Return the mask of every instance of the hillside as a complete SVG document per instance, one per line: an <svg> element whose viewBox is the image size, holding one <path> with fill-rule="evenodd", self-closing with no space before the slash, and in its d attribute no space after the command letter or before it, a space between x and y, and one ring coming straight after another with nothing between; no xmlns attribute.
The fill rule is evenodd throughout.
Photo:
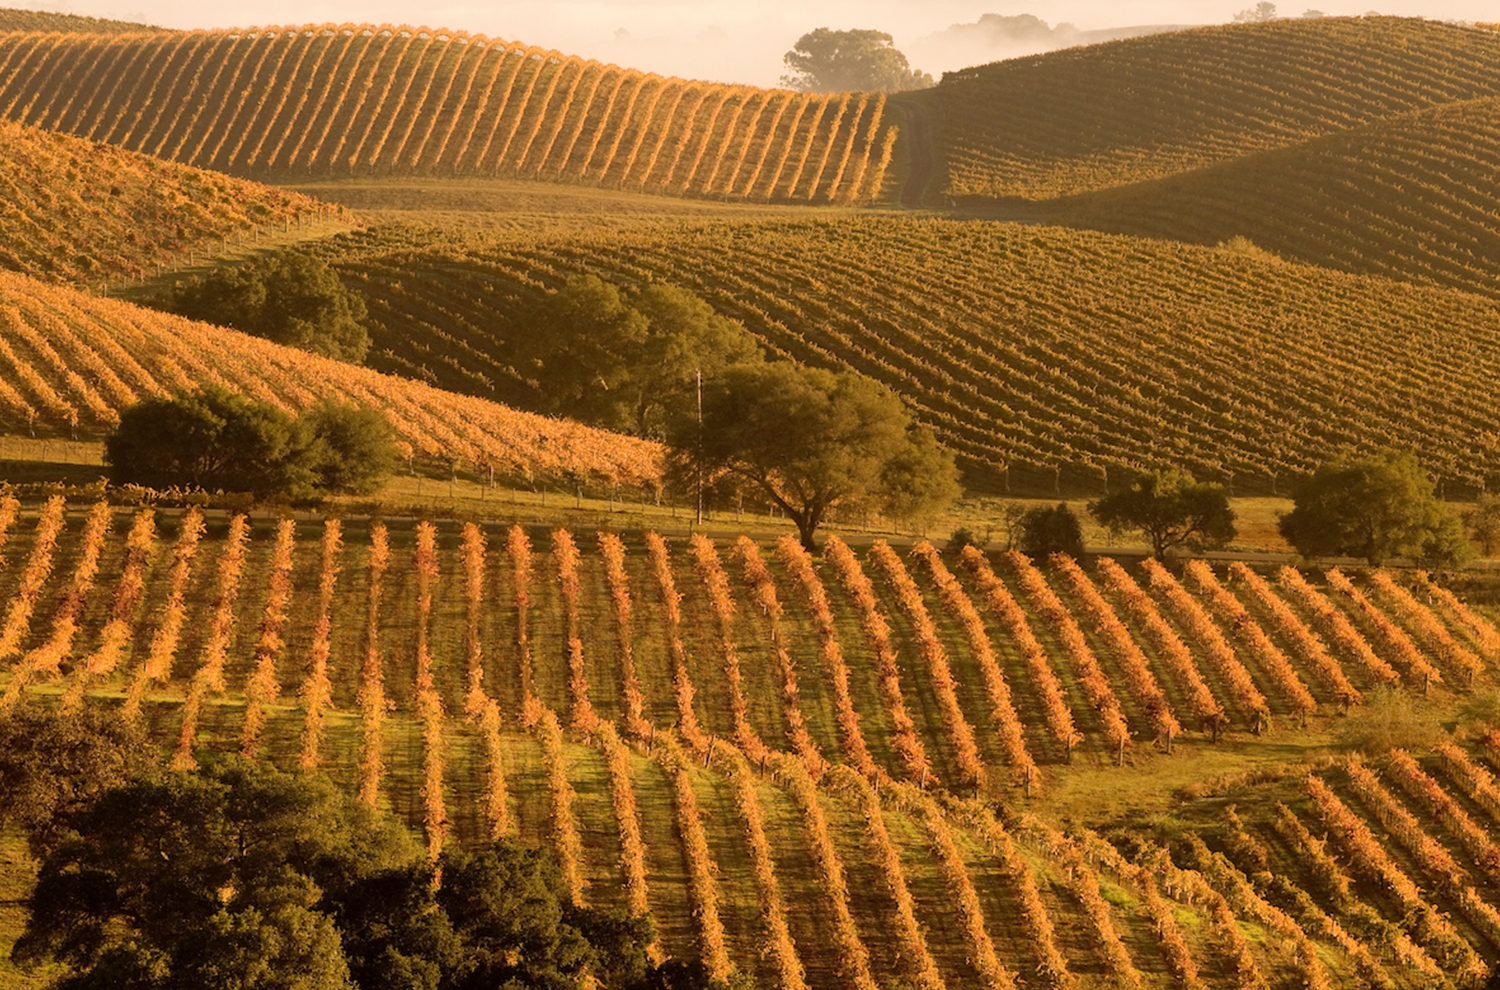
<svg viewBox="0 0 1500 990"><path fill-rule="evenodd" d="M1479 488L1500 450L1499 314L1487 299L1217 250L1082 231L979 222L853 217L732 223L659 219L587 231L538 229L461 249L424 249L424 232L394 229L350 236L328 251L347 283L366 295L375 325L371 361L386 370L429 377L436 385L525 404L527 392L503 358L518 312L569 275L584 270L625 283L657 279L687 286L747 325L771 350L816 364L855 367L894 388L962 459L974 482L1100 493L1106 480L1146 465L1176 465L1247 489L1270 491L1342 450L1408 445L1447 483Z"/></svg>
<svg viewBox="0 0 1500 990"><path fill-rule="evenodd" d="M939 144L947 158L946 196L960 203L994 200L1041 200L1156 179L1328 135L1441 104L1500 95L1500 33L1413 19L1369 17L1282 20L1206 28L1134 39L986 65L947 75L927 97L938 116Z"/></svg>
<svg viewBox="0 0 1500 990"><path fill-rule="evenodd" d="M93 284L124 281L219 253L231 237L237 241L260 228L299 226L337 216L331 208L302 195L14 123L0 123L0 267L46 280ZM349 227L346 223L330 225L330 231Z"/></svg>
<svg viewBox="0 0 1500 990"><path fill-rule="evenodd" d="M163 30L143 24L57 12L8 8L0 8L0 32L38 32L125 34Z"/></svg>
<svg viewBox="0 0 1500 990"><path fill-rule="evenodd" d="M1241 235L1279 256L1334 268L1459 288L1493 297L1500 292L1500 169L1500 99L1490 98L1451 104L1397 117L1365 127L1160 180L1118 188L1054 204L1058 220L1096 229L1212 245Z"/></svg>
<svg viewBox="0 0 1500 990"><path fill-rule="evenodd" d="M523 177L674 195L765 201L857 203L887 200L895 136L881 95L850 94L822 96L665 78L501 39L421 28L348 24L124 36L29 34L0 35L0 116L196 166L259 178L300 179L367 175Z"/></svg>
<svg viewBox="0 0 1500 990"><path fill-rule="evenodd" d="M478 472L485 467L512 478L573 478L645 485L659 478L657 446L649 443L522 412L324 358L244 334L37 282L20 275L0 275L0 431L98 437L118 423L118 411L148 396L187 393L205 384L216 384L295 413L325 398L383 410L410 455Z"/></svg>
<svg viewBox="0 0 1500 990"><path fill-rule="evenodd" d="M105 529L90 539L82 512L0 502L3 527L0 711L18 703L104 705L143 724L179 767L209 749L244 750L285 768L320 764L341 786L389 806L440 846L507 834L554 847L581 898L655 913L663 950L771 985L829 990L910 980L923 987L1157 988L1270 986L1405 987L1464 985L1497 953L1483 919L1494 916L1493 890L1445 886L1386 895L1376 883L1330 893L1308 869L1287 870L1267 901L1192 845L1161 851L1141 844L1152 829L1220 808L1175 800L1177 786L1213 800L1244 786L1203 782L1228 773L1252 782L1294 778L1281 761L1312 756L1319 775L1335 776L1324 754L1346 726L1386 718L1392 704L1453 711L1493 691L1499 634L1485 617L1413 575L1356 575L1352 593L1330 591L1343 575L1184 573L1059 562L1042 572L1021 558L851 552L834 542L817 561L789 540L775 547L451 524L385 527L369 520L211 524L202 534L177 513L77 507ZM1336 834L1291 798L1306 827ZM1258 832L1271 806L1243 811ZM142 587L124 608L119 588Z"/></svg>

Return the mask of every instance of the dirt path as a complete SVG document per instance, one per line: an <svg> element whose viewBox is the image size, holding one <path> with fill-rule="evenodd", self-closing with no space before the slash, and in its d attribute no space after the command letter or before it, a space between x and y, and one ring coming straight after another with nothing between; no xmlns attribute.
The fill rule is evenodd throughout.
<svg viewBox="0 0 1500 990"><path fill-rule="evenodd" d="M906 117L908 131L907 142L910 165L909 173L900 197L900 205L907 209L922 209L924 195L936 169L936 157L933 149L930 119L925 108L915 101L903 101L901 105Z"/></svg>

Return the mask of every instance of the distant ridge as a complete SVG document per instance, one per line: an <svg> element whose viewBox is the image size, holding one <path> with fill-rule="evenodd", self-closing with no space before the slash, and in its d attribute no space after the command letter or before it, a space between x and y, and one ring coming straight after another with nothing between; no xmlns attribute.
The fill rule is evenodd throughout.
<svg viewBox="0 0 1500 990"><path fill-rule="evenodd" d="M123 36L34 34L0 35L0 116L192 165L244 176L285 180L358 175L491 176L549 180L673 195L756 201L859 204L888 199L896 130L888 123L882 94L814 95L666 78L519 43L421 27L343 24Z"/></svg>
<svg viewBox="0 0 1500 990"><path fill-rule="evenodd" d="M959 203L989 200L1043 200L1161 178L1447 103L1500 95L1500 34L1417 19L1373 17L1282 20L1205 28L1109 43L986 65L948 74L930 96L940 110L941 137L947 163L946 195Z"/></svg>
<svg viewBox="0 0 1500 990"><path fill-rule="evenodd" d="M144 24L56 12L0 8L0 32L50 32L120 34L164 31L169 30Z"/></svg>

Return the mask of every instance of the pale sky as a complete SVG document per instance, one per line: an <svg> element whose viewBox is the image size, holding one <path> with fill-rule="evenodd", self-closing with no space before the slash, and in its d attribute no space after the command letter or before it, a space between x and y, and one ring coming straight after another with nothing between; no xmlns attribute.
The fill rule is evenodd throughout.
<svg viewBox="0 0 1500 990"><path fill-rule="evenodd" d="M783 72L782 57L802 33L817 28L874 28L890 33L915 66L935 75L977 62L1031 53L1023 50L957 49L938 43L933 36L956 24L974 23L985 13L1034 15L1053 27L1066 22L1084 30L1160 24L1191 25L1227 22L1255 0L1012 0L1010 5L991 0L755 0L739 3L705 0L428 0L256 0L238 5L183 0L0 0L2 5L145 22L180 29L341 22L405 23L486 34L663 74L772 86ZM1500 16L1495 0L1279 0L1279 14L1296 17L1312 5L1329 14L1383 13L1451 20L1493 20Z"/></svg>

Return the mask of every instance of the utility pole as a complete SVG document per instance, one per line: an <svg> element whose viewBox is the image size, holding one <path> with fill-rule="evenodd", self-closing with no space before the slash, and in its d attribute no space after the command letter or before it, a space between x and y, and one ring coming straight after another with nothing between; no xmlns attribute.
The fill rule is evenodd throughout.
<svg viewBox="0 0 1500 990"><path fill-rule="evenodd" d="M703 523L703 417L702 394L702 380L701 367L696 372L696 395L698 419L698 428L696 462L696 523L700 528Z"/></svg>

